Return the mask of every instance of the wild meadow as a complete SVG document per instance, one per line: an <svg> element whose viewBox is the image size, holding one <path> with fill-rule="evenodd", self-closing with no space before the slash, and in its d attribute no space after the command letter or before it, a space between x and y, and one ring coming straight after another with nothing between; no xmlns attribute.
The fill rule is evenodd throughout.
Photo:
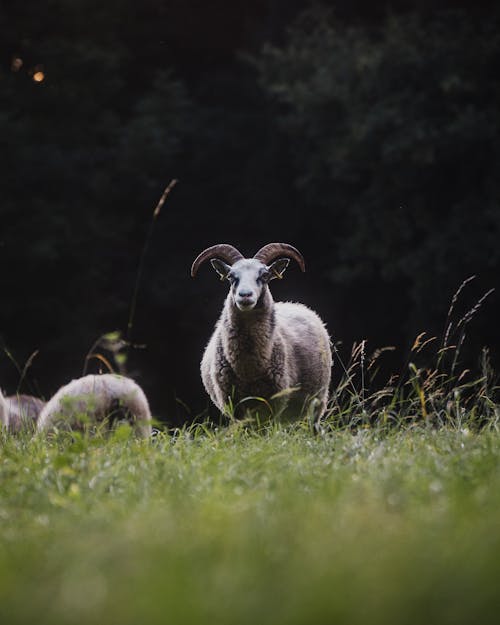
<svg viewBox="0 0 500 625"><path fill-rule="evenodd" d="M4 623L78 624L91 623L389 623L498 623L500 564L500 441L496 427L475 431L465 424L461 427L417 425L402 429L365 427L353 432L345 428L314 436L304 423L288 427L274 426L258 433L236 424L214 431L202 426L157 436L154 442L133 440L127 427L118 430L110 437L62 436L51 439L3 436L0 465L0 621Z"/></svg>
<svg viewBox="0 0 500 625"><path fill-rule="evenodd" d="M420 334L412 346L402 374L376 385L377 369L385 350L369 354L363 342L353 348L350 362L335 361L342 374L331 399L330 409L320 428L314 428L307 415L296 423L259 425L233 420L223 426L203 422L173 430L162 429L150 440L135 440L129 427L121 425L111 433L56 432L49 436L0 434L0 622L10 625L32 623L52 625L165 623L274 624L445 624L497 623L500 609L500 413L495 382L485 350L477 375L460 369L459 351L474 311L449 324L441 341ZM434 350L433 368L417 365L426 350Z"/></svg>

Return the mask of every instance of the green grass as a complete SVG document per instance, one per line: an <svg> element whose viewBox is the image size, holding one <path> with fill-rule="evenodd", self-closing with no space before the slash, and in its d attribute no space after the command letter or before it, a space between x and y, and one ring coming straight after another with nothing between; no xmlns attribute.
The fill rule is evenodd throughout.
<svg viewBox="0 0 500 625"><path fill-rule="evenodd" d="M446 624L497 623L500 609L500 436L494 429L475 433L466 429L416 426L386 432L380 427L360 429L356 434L342 429L317 437L300 425L254 433L236 424L214 433L202 427L170 437L162 434L156 442L131 440L123 428L109 438L77 436L50 439L4 436L0 442L0 623L77 624L89 623L126 624L184 623L251 624Z"/></svg>

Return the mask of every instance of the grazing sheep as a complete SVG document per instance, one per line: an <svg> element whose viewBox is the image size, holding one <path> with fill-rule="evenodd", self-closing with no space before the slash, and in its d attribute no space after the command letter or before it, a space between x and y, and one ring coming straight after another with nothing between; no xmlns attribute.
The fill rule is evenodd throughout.
<svg viewBox="0 0 500 625"><path fill-rule="evenodd" d="M34 430L39 416L45 404L43 400L30 395L18 394L19 395L9 396L4 399L8 410L8 427L10 432L17 433L24 429Z"/></svg>
<svg viewBox="0 0 500 625"><path fill-rule="evenodd" d="M1 391L0 392L0 426L8 428L9 422L9 412L8 408L7 403Z"/></svg>
<svg viewBox="0 0 500 625"><path fill-rule="evenodd" d="M151 415L147 399L141 388L131 379L114 374L88 375L74 380L59 389L44 407L40 414L37 425L38 432L63 424L70 424L77 427L87 417L93 422L101 422L107 419L114 420L117 415L126 417L133 425L138 436L147 437L151 435Z"/></svg>
<svg viewBox="0 0 500 625"><path fill-rule="evenodd" d="M272 404L274 416L297 417L312 406L316 422L325 412L331 373L332 360L329 336L323 323L317 314L302 304L274 302L268 284L271 280L282 277L291 259L295 260L303 272L305 268L303 256L291 244L271 243L260 249L253 258L246 258L232 245L219 244L206 249L193 262L190 275L195 276L201 264L209 260L222 280L227 280L231 285L220 317L202 358L201 374L205 389L216 406L224 413L228 413L228 405L231 401L236 404L246 397L259 397Z"/></svg>
<svg viewBox="0 0 500 625"><path fill-rule="evenodd" d="M7 428L11 433L17 433L26 428L30 430L34 430L39 415L45 403L41 399L28 395L23 395L19 394L12 396L5 397L0 390L0 424Z"/></svg>

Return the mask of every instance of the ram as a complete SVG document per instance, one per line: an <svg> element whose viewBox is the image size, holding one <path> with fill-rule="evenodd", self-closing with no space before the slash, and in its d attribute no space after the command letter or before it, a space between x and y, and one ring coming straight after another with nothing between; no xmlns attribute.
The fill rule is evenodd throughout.
<svg viewBox="0 0 500 625"><path fill-rule="evenodd" d="M69 424L73 427L79 427L85 419L93 423L113 420L124 417L133 425L136 433L139 437L149 437L152 431L151 424L152 419L148 402L143 390L134 381L129 378L113 374L89 375L73 380L59 389L43 408L38 418L37 431L44 431L54 427L64 427Z"/></svg>
<svg viewBox="0 0 500 625"><path fill-rule="evenodd" d="M222 413L229 413L229 405L247 405L243 400L250 397L262 399L270 405L274 416L289 419L299 417L313 405L316 421L324 414L327 404L332 362L330 339L324 324L317 314L303 304L286 302L274 302L269 287L270 280L282 278L291 258L297 262L301 270L305 272L305 262L299 251L291 245L282 243L270 243L259 250L253 258L245 258L233 245L217 244L202 251L192 264L191 273L193 278L203 263L209 260L222 280L229 282L230 288L219 319L202 358L201 373L203 384L212 401Z"/></svg>

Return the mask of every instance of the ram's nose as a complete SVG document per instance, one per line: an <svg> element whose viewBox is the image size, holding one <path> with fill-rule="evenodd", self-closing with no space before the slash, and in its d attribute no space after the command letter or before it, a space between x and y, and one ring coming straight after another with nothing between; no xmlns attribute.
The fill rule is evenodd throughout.
<svg viewBox="0 0 500 625"><path fill-rule="evenodd" d="M239 299L240 298L243 299L247 299L252 297L253 293L251 290L239 290L237 294Z"/></svg>
<svg viewBox="0 0 500 625"><path fill-rule="evenodd" d="M237 292L236 303L237 307L241 310L249 310L253 308L256 304L256 300L253 292L249 290L241 290Z"/></svg>

